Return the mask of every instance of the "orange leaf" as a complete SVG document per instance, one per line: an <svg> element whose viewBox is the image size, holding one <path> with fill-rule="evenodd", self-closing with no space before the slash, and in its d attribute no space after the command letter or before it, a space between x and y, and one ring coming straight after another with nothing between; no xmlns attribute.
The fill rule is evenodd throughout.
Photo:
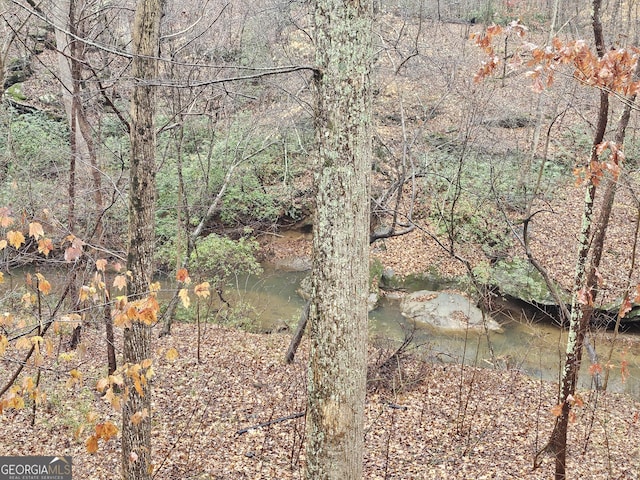
<svg viewBox="0 0 640 480"><path fill-rule="evenodd" d="M108 421L103 423L97 424L95 428L97 437L107 441L111 438L117 435L118 429L112 422Z"/></svg>
<svg viewBox="0 0 640 480"><path fill-rule="evenodd" d="M104 272L107 264L107 260L105 259L100 259L96 260L96 269L99 271Z"/></svg>
<svg viewBox="0 0 640 480"><path fill-rule="evenodd" d="M623 384L625 384L629 376L629 368L628 363L626 360L622 360L621 363L621 380Z"/></svg>
<svg viewBox="0 0 640 480"><path fill-rule="evenodd" d="M49 294L51 289L51 285L45 278L42 274L38 273L36 273L36 277L38 281L37 283L38 285L38 290L44 294L44 295L48 295Z"/></svg>
<svg viewBox="0 0 640 480"><path fill-rule="evenodd" d="M10 216L11 213L9 208L5 207L1 208L0 209L0 226L4 228L5 228L12 224L14 221L13 217Z"/></svg>
<svg viewBox="0 0 640 480"><path fill-rule="evenodd" d="M114 315L114 324L116 327L129 328L131 327L131 321L129 317L128 317L126 313L121 312Z"/></svg>
<svg viewBox="0 0 640 480"><path fill-rule="evenodd" d="M54 249L53 244L50 238L43 238L38 240L38 251L46 256Z"/></svg>
<svg viewBox="0 0 640 480"><path fill-rule="evenodd" d="M602 372L602 368L600 364L596 363L590 365L588 370L590 375L593 376Z"/></svg>
<svg viewBox="0 0 640 480"><path fill-rule="evenodd" d="M148 417L148 411L146 408L141 411L136 412L132 415L130 420L133 425L139 425L144 419Z"/></svg>
<svg viewBox="0 0 640 480"><path fill-rule="evenodd" d="M98 450L98 439L94 434L87 439L86 444L86 449L88 453L93 454L97 452Z"/></svg>
<svg viewBox="0 0 640 480"><path fill-rule="evenodd" d="M640 284L636 285L634 294L633 301L635 303L639 303L640 301Z"/></svg>
<svg viewBox="0 0 640 480"><path fill-rule="evenodd" d="M628 296L625 296L625 297L620 307L618 315L620 319L624 318L627 313L632 310L632 304Z"/></svg>
<svg viewBox="0 0 640 480"><path fill-rule="evenodd" d="M43 293L44 295L48 295L50 293L51 289L51 284L45 279L38 283L38 287L39 291Z"/></svg>
<svg viewBox="0 0 640 480"><path fill-rule="evenodd" d="M562 403L555 406L551 409L551 412L554 416L559 417L562 415L563 404Z"/></svg>
<svg viewBox="0 0 640 480"><path fill-rule="evenodd" d="M177 271L176 276L176 280L179 282L188 284L191 281L187 270L188 269L182 268Z"/></svg>
<svg viewBox="0 0 640 480"><path fill-rule="evenodd" d="M137 316L139 321L147 325L150 325L156 322L157 319L156 310L152 308L147 307L139 311Z"/></svg>
<svg viewBox="0 0 640 480"><path fill-rule="evenodd" d="M200 284L199 284L194 287L194 293L199 297L204 298L208 298L210 294L210 286L209 282L204 282Z"/></svg>

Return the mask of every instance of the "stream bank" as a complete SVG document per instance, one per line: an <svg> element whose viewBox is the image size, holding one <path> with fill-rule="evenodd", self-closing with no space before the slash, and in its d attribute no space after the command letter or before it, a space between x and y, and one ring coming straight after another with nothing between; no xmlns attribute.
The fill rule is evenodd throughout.
<svg viewBox="0 0 640 480"><path fill-rule="evenodd" d="M370 312L370 336L374 342L400 342L408 335L413 335L412 345L418 346L416 353L435 362L460 363L488 368L519 370L534 378L557 382L559 368L566 343L566 331L560 328L544 313L527 308L525 304L511 300L496 299L491 315L501 324L503 332L488 333L475 331L457 332L425 327L416 327L414 323L402 315L400 305L402 298L407 292L395 291L383 292L376 309ZM263 275L246 278L239 285L243 287L239 291L243 301L253 306L253 328L257 331L267 332L281 330L283 325L287 325L291 331L295 329L304 301L297 293L300 282L309 272L288 271L277 268L272 264L265 264ZM627 393L640 400L640 332L634 327L620 336L612 358L609 385L611 391ZM611 336L610 332L602 330L591 335L598 353L601 357L607 352ZM428 277L422 284L416 276L410 282L411 290L440 289L433 277ZM579 388L591 388L591 379L585 366L581 375Z"/></svg>

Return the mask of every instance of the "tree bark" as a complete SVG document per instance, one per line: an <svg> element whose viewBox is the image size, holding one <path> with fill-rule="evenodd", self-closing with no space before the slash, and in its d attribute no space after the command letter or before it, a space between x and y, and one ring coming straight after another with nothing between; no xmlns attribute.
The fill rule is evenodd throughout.
<svg viewBox="0 0 640 480"><path fill-rule="evenodd" d="M583 206L583 211L572 299L572 304L564 367L562 372L560 397L561 413L557 419L550 440L550 445L555 455L555 480L566 480L566 464L567 432L571 407L569 397L575 394L578 377L581 364L584 341L588 328L590 306L585 303L584 297L588 297L592 293L588 290L587 275L587 261L591 245L591 230L593 222L593 209L597 187L597 180L593 175L589 174L588 184L586 188ZM608 93L603 90L600 94L600 104L598 114L598 121L594 135L589 165L598 161L596 147L603 141L608 121L609 99ZM593 26L597 52L600 57L604 54L604 43L600 18L600 0L593 0Z"/></svg>
<svg viewBox="0 0 640 480"><path fill-rule="evenodd" d="M370 91L372 2L317 0L315 10L315 36L317 71L315 75L317 163L315 171L316 199L313 248L312 291L309 319L311 340L306 428L306 458L305 477L309 479L362 479L364 407L366 388L366 372L369 227L370 214L369 185L371 166L371 118Z"/></svg>
<svg viewBox="0 0 640 480"><path fill-rule="evenodd" d="M131 120L130 137L131 147L129 197L129 221L127 267L132 274L127 287L130 300L140 299L148 295L153 273L155 189L155 128L153 119L154 107L154 89L146 81L157 77L160 23L163 0L138 0L133 28L133 51L132 74L135 82L131 103ZM142 382L142 388L137 391L130 376L125 375L128 394L123 406L122 445L122 467L124 480L150 480L152 471L151 454L151 389L148 382ZM138 364L151 357L151 327L141 322L134 322L124 332L123 360L125 364ZM135 425L131 420L133 415L146 409L148 415ZM147 369L141 369L139 373L144 374Z"/></svg>

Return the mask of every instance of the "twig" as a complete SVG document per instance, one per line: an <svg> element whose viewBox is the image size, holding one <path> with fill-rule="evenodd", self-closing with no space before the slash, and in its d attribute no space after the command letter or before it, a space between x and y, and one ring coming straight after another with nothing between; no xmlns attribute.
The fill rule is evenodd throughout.
<svg viewBox="0 0 640 480"><path fill-rule="evenodd" d="M241 435L246 433L252 430L269 426L286 421L298 418L305 416L306 412L298 412L290 415L265 422L249 427L241 429L236 431L236 435Z"/></svg>

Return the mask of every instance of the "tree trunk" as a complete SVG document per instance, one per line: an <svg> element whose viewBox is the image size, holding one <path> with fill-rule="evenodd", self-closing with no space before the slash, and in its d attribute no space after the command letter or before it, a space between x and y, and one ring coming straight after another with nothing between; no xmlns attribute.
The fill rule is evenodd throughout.
<svg viewBox="0 0 640 480"><path fill-rule="evenodd" d="M306 478L310 480L335 479L362 479L364 406L366 387L366 375L369 220L369 182L371 167L371 116L369 75L372 61L371 40L372 2L345 2L333 0L317 0L315 10L315 39L318 70L315 76L316 96L316 136L318 155L315 173L316 207L314 222L312 293L309 319L311 340L306 428Z"/></svg>
<svg viewBox="0 0 640 480"><path fill-rule="evenodd" d="M131 148L129 196L129 222L127 268L133 274L128 284L128 294L131 301L148 296L153 271L155 189L155 129L153 120L154 106L153 87L145 84L145 80L157 77L157 61L161 13L163 4L162 0L138 0L133 29L133 51L132 74L135 81L131 103L131 123L130 134ZM151 391L149 383L143 381L141 390L134 388L132 379L125 375L128 394L123 407L122 446L122 457L123 479L128 480L150 480L152 471L151 454ZM151 328L142 322L134 322L124 332L123 360L125 364L139 364L150 357ZM132 415L145 411L149 414L136 424L131 421ZM139 373L144 374L146 369L141 369Z"/></svg>
<svg viewBox="0 0 640 480"><path fill-rule="evenodd" d="M561 412L555 424L550 441L550 445L555 455L555 480L566 480L566 463L567 433L571 404L568 397L574 396L581 364L584 339L588 329L590 303L587 299L591 296L586 279L587 273L587 260L591 246L591 230L593 222L593 209L597 187L597 179L590 173L585 194L577 260L572 299L572 305L564 368L562 372L560 400ZM597 125L594 135L589 165L599 160L595 148L603 141L608 121L609 100L607 91L601 91ZM600 19L600 0L593 0L593 25L597 51L599 56L604 55L604 44Z"/></svg>

